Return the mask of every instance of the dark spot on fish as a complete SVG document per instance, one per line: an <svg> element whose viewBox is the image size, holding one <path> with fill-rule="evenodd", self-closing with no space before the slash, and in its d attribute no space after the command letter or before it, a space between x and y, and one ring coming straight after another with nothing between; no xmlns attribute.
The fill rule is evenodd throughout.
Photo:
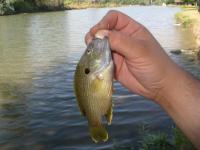
<svg viewBox="0 0 200 150"><path fill-rule="evenodd" d="M85 68L85 74L89 74L90 73L90 69L89 68Z"/></svg>

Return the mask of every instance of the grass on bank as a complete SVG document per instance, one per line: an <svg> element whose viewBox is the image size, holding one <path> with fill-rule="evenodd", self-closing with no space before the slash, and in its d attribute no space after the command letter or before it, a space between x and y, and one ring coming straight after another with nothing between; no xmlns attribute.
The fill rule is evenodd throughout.
<svg viewBox="0 0 200 150"><path fill-rule="evenodd" d="M164 132L152 133L149 132L148 129L144 128L144 129L140 134L141 138L138 142L137 140L138 146L139 147L134 147L134 145L118 145L116 141L113 146L112 150L137 150L135 149L144 150L195 150L195 149L188 139L187 139L179 129L175 128L171 129L173 130L173 132L171 136Z"/></svg>
<svg viewBox="0 0 200 150"><path fill-rule="evenodd" d="M113 7L122 6L121 4L113 3L96 3L86 2L76 3L78 2L69 3L65 2L64 5L65 8L68 9L79 9L94 8L98 8L109 7Z"/></svg>
<svg viewBox="0 0 200 150"><path fill-rule="evenodd" d="M94 8L99 8L110 7L114 7L127 6L128 4L117 3L111 2L104 2L106 3L100 2L96 3L92 3L89 1L79 2L81 3L75 2L69 2L65 1L64 3L64 7L67 9L79 9Z"/></svg>
<svg viewBox="0 0 200 150"><path fill-rule="evenodd" d="M64 0L64 4L65 8L74 9L78 9L91 8L108 7L116 7L120 6L135 5L149 5L149 0L96 0L96 2L89 1L85 0L77 0L79 1L71 0ZM162 1L158 0L154 0L153 3L155 5L161 5L162 3ZM168 1L170 0L165 0Z"/></svg>
<svg viewBox="0 0 200 150"><path fill-rule="evenodd" d="M184 27L190 27L194 24L198 22L200 23L200 13L198 12L196 7L194 6L181 6L182 11L177 13L175 16L176 19L179 24L180 22L183 26Z"/></svg>

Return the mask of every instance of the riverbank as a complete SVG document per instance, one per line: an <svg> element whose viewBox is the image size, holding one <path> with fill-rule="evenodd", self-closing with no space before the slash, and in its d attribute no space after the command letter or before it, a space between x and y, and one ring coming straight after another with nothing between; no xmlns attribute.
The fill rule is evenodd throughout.
<svg viewBox="0 0 200 150"><path fill-rule="evenodd" d="M132 145L119 145L116 140L116 142L115 142L112 149L115 150L131 150L135 149L148 150L195 150L194 146L191 143L185 136L181 131L180 129L176 128L172 128L172 132L170 136L169 133L164 132L152 133L149 131L148 126L149 125L141 125L140 129L139 130L139 137L140 137L137 143L135 144L138 146Z"/></svg>
<svg viewBox="0 0 200 150"><path fill-rule="evenodd" d="M126 5L125 5L117 3L96 3L86 2L83 2L79 3L64 3L64 8L68 10L71 9L79 9L94 8L98 8L109 7L113 7L128 6Z"/></svg>
<svg viewBox="0 0 200 150"><path fill-rule="evenodd" d="M93 8L112 7L117 7L135 5L162 5L162 3L160 1L156 0L151 4L149 4L149 0L135 1L129 0L131 1L125 1L121 0L115 1L95 1L93 2L84 0L82 1L62 0L57 0L53 1L49 0L44 1L40 0L33 0L29 1L23 0L9 0L11 1L2 0L4 1L0 3L0 15L11 15L21 13L43 12L46 11L58 11L63 10L80 9Z"/></svg>
<svg viewBox="0 0 200 150"><path fill-rule="evenodd" d="M65 10L64 5L64 0L59 0L49 1L51 0L46 1L34 0L29 1L21 0L9 0L11 1L2 0L2 2L0 2L0 16L7 15L12 15L20 13L26 13L41 12L54 11L58 11Z"/></svg>
<svg viewBox="0 0 200 150"><path fill-rule="evenodd" d="M183 7L181 12L177 13L175 16L176 19L178 23L179 23L185 28L191 29L191 31L193 34L194 35L197 46L198 51L200 47L200 14L197 10L197 8L193 7Z"/></svg>
<svg viewBox="0 0 200 150"><path fill-rule="evenodd" d="M112 3L113 2L105 3L99 3L83 2L79 3L75 2L71 3L71 2L69 3L65 2L62 7L43 7L39 7L34 4L30 3L31 2L21 1L16 1L15 3L0 5L0 15L12 15L22 13L29 13L40 12L57 11L67 10L78 9L96 8L111 7L115 7L128 6L128 4ZM148 4L142 3L139 5L146 5Z"/></svg>

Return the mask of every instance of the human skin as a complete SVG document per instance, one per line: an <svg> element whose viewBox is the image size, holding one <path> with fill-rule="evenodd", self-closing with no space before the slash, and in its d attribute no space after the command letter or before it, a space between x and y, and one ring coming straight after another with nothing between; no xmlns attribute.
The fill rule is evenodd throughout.
<svg viewBox="0 0 200 150"><path fill-rule="evenodd" d="M165 52L161 46L149 31L145 27L128 16L118 11L112 11L108 12L102 19L102 20L93 27L90 30L86 35L85 39L86 43L89 43L96 33L104 35L108 37L115 67L115 79L119 81L121 84L132 92L136 93L150 99L160 105L169 115L197 149L200 149L200 141L199 143L200 135L200 82L173 62Z"/></svg>

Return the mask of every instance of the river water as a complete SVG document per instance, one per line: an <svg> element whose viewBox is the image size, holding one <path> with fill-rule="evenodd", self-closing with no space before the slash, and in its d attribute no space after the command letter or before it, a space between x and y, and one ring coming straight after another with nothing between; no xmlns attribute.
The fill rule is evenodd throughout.
<svg viewBox="0 0 200 150"><path fill-rule="evenodd" d="M0 150L20 149L39 150L47 149L56 150L72 150L107 149L111 149L115 143L122 144L126 144L137 145L138 135L138 129L141 124L149 124L151 132L162 131L170 132L173 123L167 115L162 110L159 106L144 98L128 91L115 81L113 98L114 106L114 116L112 125L107 127L110 137L107 143L94 144L90 139L86 120L81 116L77 106L73 92L73 76L75 67L81 55L86 47L84 43L84 36L91 26L103 17L109 9L105 8L98 9L94 8L92 9L74 10L59 12L23 14L12 16L6 16L0 17ZM175 25L174 14L179 11L179 8L173 7L145 6L131 6L127 7L113 8L121 11L127 14L146 26L153 34L165 49L172 59L174 59L178 64L198 77L200 77L200 71L198 62L194 61L190 61L184 55L173 55L169 53L170 50L191 48L195 46L194 40L190 32L187 30Z"/></svg>

